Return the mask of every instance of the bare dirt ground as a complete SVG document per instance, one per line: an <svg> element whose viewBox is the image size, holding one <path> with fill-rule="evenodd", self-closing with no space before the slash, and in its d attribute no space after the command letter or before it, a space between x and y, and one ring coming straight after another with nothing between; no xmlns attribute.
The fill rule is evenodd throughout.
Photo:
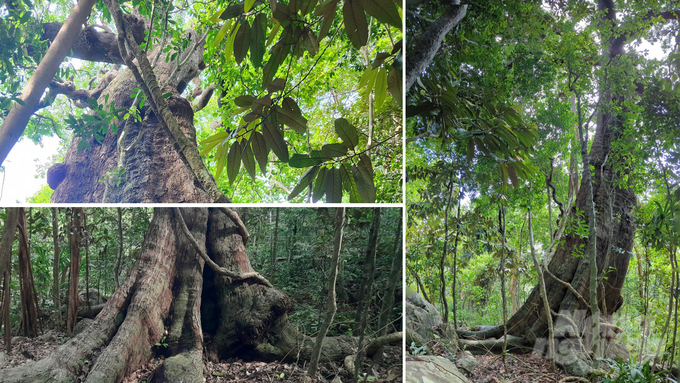
<svg viewBox="0 0 680 383"><path fill-rule="evenodd" d="M530 354L524 355L507 355L504 366L501 356L496 355L480 356L474 357L480 364L472 373L470 379L471 383L556 383L579 382L581 378L570 377L557 367L554 371L550 371L550 364L546 359L534 357Z"/></svg>

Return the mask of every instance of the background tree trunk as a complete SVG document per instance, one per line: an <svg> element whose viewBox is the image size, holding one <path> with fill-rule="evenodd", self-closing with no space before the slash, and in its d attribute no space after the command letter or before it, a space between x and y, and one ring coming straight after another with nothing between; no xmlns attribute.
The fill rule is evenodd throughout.
<svg viewBox="0 0 680 383"><path fill-rule="evenodd" d="M18 208L20 212L18 225L19 233L19 244L18 248L19 268L19 283L21 307L21 320L18 333L30 337L36 337L42 330L40 318L40 312L37 295L35 287L30 259L29 241L26 216L24 208Z"/></svg>
<svg viewBox="0 0 680 383"><path fill-rule="evenodd" d="M322 345L328 330L332 323L337 309L335 288L337 276L338 265L342 244L343 229L345 218L345 208L338 208L336 212L334 242L334 247L330 269L330 274L328 282L328 305L325 319L318 333L312 353L308 373L311 377L315 376L320 356Z"/></svg>
<svg viewBox="0 0 680 383"><path fill-rule="evenodd" d="M395 234L395 250L388 280L388 284L384 296L379 318L378 327L380 336L385 336L388 332L389 324L388 322L394 308L395 294L395 290L401 280L402 274L402 263L403 259L402 246L402 221L400 216L400 220L398 223L397 230Z"/></svg>
<svg viewBox="0 0 680 383"><path fill-rule="evenodd" d="M84 216L84 212L83 208L73 208L73 212L72 223L69 235L70 257L68 296L67 324L66 329L69 336L71 335L76 324L79 300L78 291L78 286L80 267L80 246L82 230L82 220Z"/></svg>
<svg viewBox="0 0 680 383"><path fill-rule="evenodd" d="M54 246L53 273L53 290L52 295L56 313L56 327L59 328L62 324L61 301L60 294L59 273L61 248L59 242L58 217L58 211L56 207L51 208L52 216L52 230Z"/></svg>

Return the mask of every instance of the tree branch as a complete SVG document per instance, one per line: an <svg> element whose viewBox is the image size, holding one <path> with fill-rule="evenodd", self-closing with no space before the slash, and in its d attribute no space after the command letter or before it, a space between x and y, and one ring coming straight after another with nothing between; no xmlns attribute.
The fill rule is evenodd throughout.
<svg viewBox="0 0 680 383"><path fill-rule="evenodd" d="M216 264L202 249L187 227L182 215L181 211L178 207L173 207L173 210L182 230L184 234L200 256L210 268L214 270L216 274L225 276L233 280L240 281L247 279L254 279L268 287L273 287L269 281L258 273L256 272L239 273L233 272Z"/></svg>

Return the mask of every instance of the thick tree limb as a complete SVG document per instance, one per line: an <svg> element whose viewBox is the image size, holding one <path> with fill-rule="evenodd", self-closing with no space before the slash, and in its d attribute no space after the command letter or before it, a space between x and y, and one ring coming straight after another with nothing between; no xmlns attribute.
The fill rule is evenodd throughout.
<svg viewBox="0 0 680 383"><path fill-rule="evenodd" d="M203 109L209 102L213 94L215 89L215 85L211 83L211 85L201 92L198 97L192 105L194 112L197 112Z"/></svg>
<svg viewBox="0 0 680 383"><path fill-rule="evenodd" d="M408 91L422 73L430 64L439 50L444 39L448 32L456 26L466 15L467 5L458 5L452 4L441 17L440 17L422 34L418 38L414 43L412 51L407 54L406 69L406 91Z"/></svg>
<svg viewBox="0 0 680 383"><path fill-rule="evenodd" d="M208 194L213 202L231 202L217 187L214 180L202 160L195 144L191 142L181 130L175 117L170 110L164 97L153 69L144 52L134 39L133 31L128 22L124 19L122 11L117 0L111 0L107 2L107 6L115 21L119 34L118 44L124 59L145 94L146 98L162 125L166 127L177 145L177 152L189 170ZM137 58L139 70L125 50L125 41Z"/></svg>
<svg viewBox="0 0 680 383"><path fill-rule="evenodd" d="M218 265L201 249L199 244L189 230L184 220L180 209L174 206L173 210L184 234L195 249L200 257L205 261L205 264L212 268L217 274L225 276L233 280L239 281L249 279L253 279L268 287L273 287L269 281L258 273L257 272L237 273L229 270Z"/></svg>
<svg viewBox="0 0 680 383"><path fill-rule="evenodd" d="M71 49L83 24L89 15L97 0L80 0L73 9L69 17L58 33L53 43L49 48L33 75L26 85L20 97L25 105L14 104L0 127L0 165L2 164L11 150L23 133L30 118L34 112L44 91L52 80L62 62Z"/></svg>

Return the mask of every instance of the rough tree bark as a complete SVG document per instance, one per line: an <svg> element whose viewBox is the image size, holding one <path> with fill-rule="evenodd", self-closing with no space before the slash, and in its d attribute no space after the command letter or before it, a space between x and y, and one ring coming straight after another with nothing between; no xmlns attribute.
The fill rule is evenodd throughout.
<svg viewBox="0 0 680 383"><path fill-rule="evenodd" d="M48 183L53 190L52 202L79 202L83 203L120 202L134 203L149 202L196 202L227 201L225 197L214 188L214 181L206 180L209 175L195 162L197 153L194 123L194 108L182 94L188 83L198 75L203 68L203 55L204 37L191 30L184 35L197 48L180 53L181 67L174 61L166 62L162 44L154 44L154 50L148 53L148 58L139 56L138 44L143 38L147 22L132 15L121 17L128 33L123 35L85 30L81 33L92 35L87 47L78 46L78 57L92 61L115 62L125 59L129 53L121 51L111 43L127 36L123 46L129 46L137 55L134 61L136 74L127 66L119 70L115 67L99 79L99 85L92 91L75 89L72 84L50 83L51 95L62 94L81 102L93 98L107 110L111 104L118 108L130 108L134 101L130 96L135 88L140 88L136 75L141 70L147 84L159 92L173 94L166 100L147 97L140 114L142 118L141 123L129 119L127 132L120 120L112 120L118 125L115 134L111 128L100 143L92 138L86 139L89 149L83 149L82 137L74 138L62 163L54 165L47 173ZM159 53L161 57L156 64L152 74L144 71ZM119 167L119 148L127 149L120 156L124 158L123 169ZM48 40L53 26L44 26ZM102 51L110 51L106 59L101 57Z"/></svg>
<svg viewBox="0 0 680 383"><path fill-rule="evenodd" d="M177 217L174 209L157 207L141 248L140 255L127 278L110 298L101 312L90 326L42 360L24 366L0 370L0 382L73 382L79 375L86 382L120 382L126 374L146 363L157 351L169 356L155 372L154 381L203 382L202 360L205 352L208 359L227 358L237 356L242 359L279 360L309 360L314 340L298 332L287 320L292 305L284 294L271 287L259 274L255 273L245 252L244 238L238 225L220 208L181 208L182 220ZM357 350L356 339L348 337L331 337L324 340L320 360L341 359ZM160 350L153 346L166 334L167 348ZM204 258L197 256L197 248L207 255L213 266L205 267ZM183 376L174 376L171 371L178 366L184 368ZM85 369L87 359L91 362L89 370Z"/></svg>
<svg viewBox="0 0 680 383"><path fill-rule="evenodd" d="M466 15L467 5L461 5L451 1L443 14L426 29L415 41L407 55L406 66L406 84L405 91L407 92L426 68L428 67L438 52L445 37Z"/></svg>
<svg viewBox="0 0 680 383"><path fill-rule="evenodd" d="M18 333L30 337L36 337L42 330L42 326L40 318L41 314L38 303L37 290L36 292L30 259L29 240L25 210L24 208L12 208L19 210L18 232L19 232L18 256L19 260L19 284L21 307L21 319Z"/></svg>

